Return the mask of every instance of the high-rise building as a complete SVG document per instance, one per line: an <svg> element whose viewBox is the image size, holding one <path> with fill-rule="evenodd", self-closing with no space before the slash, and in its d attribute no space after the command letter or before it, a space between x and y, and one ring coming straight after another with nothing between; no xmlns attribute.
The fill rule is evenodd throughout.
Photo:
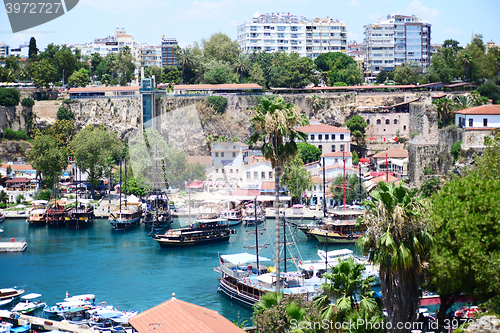
<svg viewBox="0 0 500 333"><path fill-rule="evenodd" d="M4 57L4 58L8 56L9 54L9 47L6 43L2 42L1 44L0 42L0 57Z"/></svg>
<svg viewBox="0 0 500 333"><path fill-rule="evenodd" d="M167 38L163 36L161 42L161 61L162 67L175 66L177 66L177 63L175 55L175 49L178 45L178 43L177 38Z"/></svg>
<svg viewBox="0 0 500 333"><path fill-rule="evenodd" d="M370 77L376 76L381 70L392 71L395 66L410 62L416 62L425 69L430 66L431 44L431 24L415 16L395 15L387 15L386 18L380 19L378 23L370 24L364 26L365 68L365 76Z"/></svg>
<svg viewBox="0 0 500 333"><path fill-rule="evenodd" d="M144 45L138 49L137 56L137 60L140 66L148 67L151 66L155 66L162 67L162 52L160 46L154 46Z"/></svg>
<svg viewBox="0 0 500 333"><path fill-rule="evenodd" d="M287 53L297 52L302 58L306 56L312 59L317 58L320 54L330 52L347 52L347 24L327 17L323 19L317 18L308 19L302 16L299 18L295 15L274 13L262 15L256 13L251 21L238 24L237 31L237 40L242 50L248 52L259 51L272 52L281 51Z"/></svg>
<svg viewBox="0 0 500 333"><path fill-rule="evenodd" d="M128 47L133 55L137 58L137 54L139 49L139 45L135 40L133 36L126 33L125 27L122 26L121 28L117 26L116 30L112 36L110 35L106 37L100 38L95 38L93 42L89 43L77 44L66 44L73 52L76 48L80 49L82 56L90 56L95 53L99 54L103 57L111 53L117 53L122 50L126 47Z"/></svg>

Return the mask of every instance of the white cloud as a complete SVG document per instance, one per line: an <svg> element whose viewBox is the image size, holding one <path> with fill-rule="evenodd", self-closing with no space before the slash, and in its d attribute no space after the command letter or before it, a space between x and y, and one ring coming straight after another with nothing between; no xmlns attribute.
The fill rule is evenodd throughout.
<svg viewBox="0 0 500 333"><path fill-rule="evenodd" d="M359 0L350 0L350 3L349 1L348 6L359 6L361 5L361 1Z"/></svg>
<svg viewBox="0 0 500 333"><path fill-rule="evenodd" d="M190 6L186 11L184 15L191 20L198 18L215 18L222 17L228 14L231 10L235 9L235 5L234 1L230 0L219 2L215 2L205 1L201 2L197 1L193 2Z"/></svg>
<svg viewBox="0 0 500 333"><path fill-rule="evenodd" d="M134 12L147 11L152 11L150 10L159 11L171 7L170 3L168 1L156 0L104 0L106 1L98 0L81 0L80 3L82 5L90 8L97 11L105 12L115 14L131 14L131 8L134 8Z"/></svg>
<svg viewBox="0 0 500 333"><path fill-rule="evenodd" d="M449 29L444 30L443 32L444 34L448 34L457 35L462 34L462 31L459 29L447 28Z"/></svg>
<svg viewBox="0 0 500 333"><path fill-rule="evenodd" d="M413 0L407 7L405 13L401 13L399 14L410 15L416 15L422 19L427 20L428 20L432 19L436 17L440 14L439 10L435 9L432 9L423 5L421 1L417 0Z"/></svg>
<svg viewBox="0 0 500 333"><path fill-rule="evenodd" d="M39 41L45 37L44 33L43 33L32 28L29 29L21 32L16 33L9 39L7 44L8 44L12 47L17 47L17 46L22 44L29 43L31 37L35 37L36 41L37 39L37 45Z"/></svg>

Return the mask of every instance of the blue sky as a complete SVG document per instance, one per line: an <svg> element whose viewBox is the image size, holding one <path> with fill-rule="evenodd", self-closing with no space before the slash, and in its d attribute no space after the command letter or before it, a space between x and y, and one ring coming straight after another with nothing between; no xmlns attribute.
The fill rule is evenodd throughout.
<svg viewBox="0 0 500 333"><path fill-rule="evenodd" d="M223 32L235 40L237 23L251 20L255 13L285 12L309 18L329 16L348 23L348 34L349 40L363 41L363 25L377 22L380 17L390 14L416 15L432 23L432 43L440 43L449 38L457 40L464 46L470 41L473 33L482 33L485 42L492 40L500 44L500 21L498 17L500 10L500 0L342 0L200 0L196 1L150 0L80 0L77 6L63 16L35 28L14 34L13 35L5 9L0 9L0 42L4 42L13 47L27 41L34 36L40 49L52 42L56 44L92 42L94 38L112 35L117 26L125 26L127 33L133 35L137 41L158 45L162 36L178 38L180 46L184 47L218 32Z"/></svg>

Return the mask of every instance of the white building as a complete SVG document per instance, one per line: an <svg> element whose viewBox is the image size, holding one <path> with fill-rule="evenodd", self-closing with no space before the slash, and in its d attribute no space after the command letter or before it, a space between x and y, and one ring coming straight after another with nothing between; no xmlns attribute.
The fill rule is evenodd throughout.
<svg viewBox="0 0 500 333"><path fill-rule="evenodd" d="M2 42L1 44L0 42L0 57L6 58L9 54L9 47L6 43Z"/></svg>
<svg viewBox="0 0 500 333"><path fill-rule="evenodd" d="M274 52L281 51L287 53L297 52L301 57L307 57L314 59L323 53L332 52L347 52L347 23L332 19L328 17L324 19L316 18L308 19L302 16L299 18L295 15L275 13L259 15L258 11L250 22L239 23L237 29L237 40L242 50L249 53L256 51Z"/></svg>
<svg viewBox="0 0 500 333"><path fill-rule="evenodd" d="M137 60L140 66L147 67L151 66L155 66L162 67L162 46L154 46L144 45L138 49L137 54Z"/></svg>
<svg viewBox="0 0 500 333"><path fill-rule="evenodd" d="M397 174L400 178L407 176L408 172L408 151L404 149L400 148L393 148L388 150L380 152L372 156L373 161L375 166L375 171L382 172L390 171Z"/></svg>
<svg viewBox="0 0 500 333"><path fill-rule="evenodd" d="M241 187L243 189L261 189L262 183L268 181L274 181L274 171L270 161L265 159L261 156L250 156L248 163L244 165L243 172L243 181Z"/></svg>
<svg viewBox="0 0 500 333"><path fill-rule="evenodd" d="M472 129L485 129L500 128L500 105L483 105L481 106L475 107L454 112L455 114L455 124L460 127L467 130Z"/></svg>
<svg viewBox="0 0 500 333"><path fill-rule="evenodd" d="M425 69L430 65L431 45L431 24L415 16L393 15L395 16L387 15L386 18L380 19L378 23L364 25L364 38L366 75L370 77L376 76L381 70L392 71L395 66L410 62L416 62Z"/></svg>
<svg viewBox="0 0 500 333"><path fill-rule="evenodd" d="M9 48L8 55L17 56L21 58L28 58L29 54L29 43L25 42L25 43L16 48Z"/></svg>
<svg viewBox="0 0 500 333"><path fill-rule="evenodd" d="M322 154L343 151L350 152L350 144L351 140L350 131L347 129L324 124L322 124L314 118L310 120L310 124L299 128L299 130L309 135L308 138L307 143L314 145L321 150Z"/></svg>
<svg viewBox="0 0 500 333"><path fill-rule="evenodd" d="M212 167L212 171L208 179L215 182L229 182L234 189L243 179L243 151L248 150L248 145L240 142L214 142L211 147Z"/></svg>

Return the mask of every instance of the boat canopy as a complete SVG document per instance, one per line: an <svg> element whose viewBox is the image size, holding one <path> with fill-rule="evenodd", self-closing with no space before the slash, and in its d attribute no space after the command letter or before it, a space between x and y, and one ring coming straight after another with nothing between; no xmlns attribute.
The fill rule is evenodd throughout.
<svg viewBox="0 0 500 333"><path fill-rule="evenodd" d="M49 202L46 200L35 200L31 201L31 203L37 206L40 205L45 205Z"/></svg>
<svg viewBox="0 0 500 333"><path fill-rule="evenodd" d="M139 203L140 201L140 199L134 195L133 194L127 197L126 198L127 202L132 203Z"/></svg>
<svg viewBox="0 0 500 333"><path fill-rule="evenodd" d="M328 251L327 254L329 259L332 258L340 258L353 255L353 251L349 249L340 249L338 250ZM318 256L324 260L326 256L326 252L322 250L318 250Z"/></svg>
<svg viewBox="0 0 500 333"><path fill-rule="evenodd" d="M27 300L28 300L40 297L43 295L36 293L31 293L26 295L25 295L20 298Z"/></svg>
<svg viewBox="0 0 500 333"><path fill-rule="evenodd" d="M230 255L222 255L221 257L223 260L235 265L253 263L257 261L257 257L256 255L245 252L245 253L234 254ZM271 261L271 259L259 256L259 261Z"/></svg>
<svg viewBox="0 0 500 333"><path fill-rule="evenodd" d="M67 296L64 300L67 302L74 301L82 301L93 300L95 299L95 295L93 294L84 294L80 295L76 295L68 297Z"/></svg>

